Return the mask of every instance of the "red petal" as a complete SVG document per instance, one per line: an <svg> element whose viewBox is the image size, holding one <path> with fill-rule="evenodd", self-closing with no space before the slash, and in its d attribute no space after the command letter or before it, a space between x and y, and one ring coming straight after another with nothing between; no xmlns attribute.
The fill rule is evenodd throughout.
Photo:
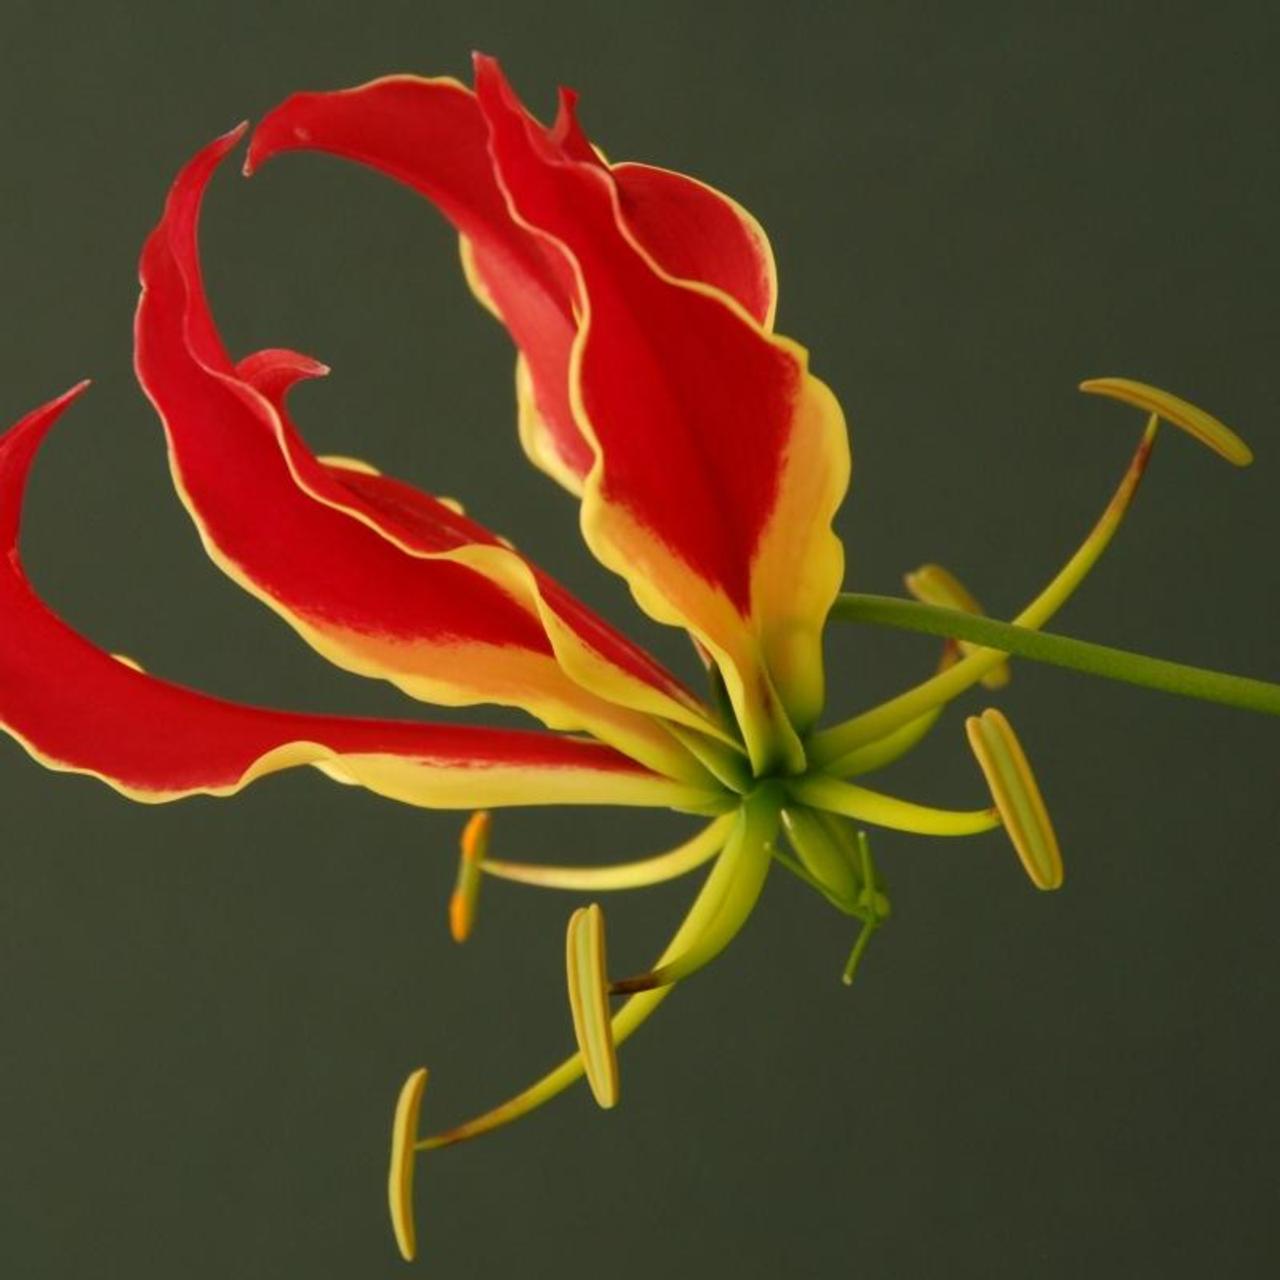
<svg viewBox="0 0 1280 1280"><path fill-rule="evenodd" d="M204 298L197 251L197 221L204 185L236 138L232 134L204 150L177 179L162 221L144 249L135 359L139 378L161 415L169 439L176 483L213 557L233 578L289 620L318 652L353 671L386 677L414 696L452 704L493 701L522 706L556 728L586 729L664 770L692 777L687 754L649 717L614 703L700 722L703 714L691 694L580 606L552 606L563 624L616 676L602 699L569 675L536 594L539 585L564 598L487 531L437 501L392 480L369 484L312 457L283 411L283 396L298 377L317 376L325 367L289 351L261 352L234 367L223 348Z"/></svg>
<svg viewBox="0 0 1280 1280"><path fill-rule="evenodd" d="M540 414L550 431L560 463L572 474L586 474L593 458L570 413L565 372L574 332L572 280L561 257L514 223L493 175L487 148L487 128L470 91L454 80L394 76L343 92L296 94L269 114L254 132L245 169L249 173L280 151L317 148L361 162L405 183L432 201L469 242L483 287L532 369Z"/></svg>
<svg viewBox="0 0 1280 1280"><path fill-rule="evenodd" d="M81 387L29 414L0 439L0 608L5 624L0 636L0 726L50 768L93 774L135 799L156 802L196 793L226 794L267 772L308 763L402 801L429 807L471 807L507 803L597 803L697 805L697 793L653 774L608 747L547 734L288 713L235 705L142 674L97 648L59 621L33 592L22 571L16 546L25 481L43 436Z"/></svg>
<svg viewBox="0 0 1280 1280"><path fill-rule="evenodd" d="M809 374L803 350L770 334L722 292L669 276L636 239L619 213L615 188L599 165L574 159L523 108L491 59L478 58L476 92L490 125L493 158L515 216L563 248L578 278L584 320L572 370L574 410L600 455L584 496L583 528L597 556L628 579L641 604L658 619L687 625L717 655L758 767L781 749L796 766L799 747L772 705L775 687L791 718L804 727L820 709L822 694L820 635L842 574L842 556L830 524L848 481L848 448L842 415L829 391Z"/></svg>
<svg viewBox="0 0 1280 1280"><path fill-rule="evenodd" d="M575 285L562 256L511 218L489 161L488 130L470 91L453 80L395 76L342 92L297 94L265 117L253 136L246 168L249 172L283 150L318 149L354 159L405 183L430 199L463 235L473 285L506 325L528 366L535 404L529 407L524 441L534 460L573 487L589 472L593 456L574 419L568 396L568 363L576 331ZM761 227L733 201L692 178L642 165L623 164L614 169L623 210L633 233L670 273L724 289L762 323L770 323L776 296L772 256ZM563 90L555 138L571 157L604 167L577 123L572 92ZM533 433L546 437L545 442L527 439Z"/></svg>

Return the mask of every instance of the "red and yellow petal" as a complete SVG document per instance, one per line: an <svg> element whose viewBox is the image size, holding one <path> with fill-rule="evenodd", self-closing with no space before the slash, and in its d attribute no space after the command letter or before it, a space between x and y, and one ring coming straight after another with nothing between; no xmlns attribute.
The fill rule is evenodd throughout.
<svg viewBox="0 0 1280 1280"><path fill-rule="evenodd" d="M470 91L452 79L393 76L340 92L296 94L269 114L254 133L246 168L251 171L281 151L315 149L345 156L401 181L432 201L460 232L464 273L476 297L507 326L520 353L517 374L520 438L533 462L577 494L595 459L571 409L567 373L577 327L576 284L562 255L511 217L490 161L487 126ZM563 90L554 136L569 155L612 172L619 194L620 208L632 234L670 275L710 284L734 297L761 325L771 326L776 302L776 277L771 249L759 223L736 202L707 185L681 174L640 164L606 165L577 125L573 93Z"/></svg>
<svg viewBox="0 0 1280 1280"><path fill-rule="evenodd" d="M537 392L537 409L554 467L570 475L584 476L592 464L591 448L575 424L564 374L575 331L572 278L561 256L512 221L488 156L488 130L471 91L453 79L391 76L340 92L296 94L270 113L255 130L245 168L251 172L280 151L319 149L363 163L408 185L431 201L464 237L464 262L471 285L483 302L502 319L529 366Z"/></svg>
<svg viewBox="0 0 1280 1280"><path fill-rule="evenodd" d="M284 396L296 379L324 373L324 366L286 350L261 352L234 365L222 346L204 297L197 250L197 222L204 185L237 136L232 134L207 148L178 177L162 220L144 250L136 339L137 374L164 422L176 485L214 561L237 582L281 614L320 653L348 670L389 679L414 697L455 706L485 701L523 707L556 729L586 729L664 772L693 781L704 774L653 716L656 712L700 727L706 720L698 701L657 665L526 563L492 534L443 503L394 480L340 465L324 465L309 452L284 411Z"/></svg>
<svg viewBox="0 0 1280 1280"><path fill-rule="evenodd" d="M571 361L570 390L576 418L598 454L584 491L583 528L596 556L625 577L643 608L661 621L684 625L712 652L722 669L757 768L795 760L799 745L788 723L807 728L822 707L821 627L842 578L844 557L830 524L849 482L849 453L843 415L828 388L809 374L804 350L771 334L729 295L709 285L674 277L637 241L619 212L617 192L609 174L596 164L572 158L524 110L491 59L477 61L477 92L491 130L491 149L514 216L561 248L575 271L581 319Z"/></svg>
<svg viewBox="0 0 1280 1280"><path fill-rule="evenodd" d="M701 810L715 801L705 793L660 776L604 745L543 733L299 714L243 706L209 697L147 675L88 642L58 619L36 596L21 569L16 547L25 482L43 436L81 387L29 414L0 439L0 617L0 727L49 768L94 775L136 801L159 802L194 794L228 795L267 773L307 764L401 802L438 809L557 803L654 805Z"/></svg>

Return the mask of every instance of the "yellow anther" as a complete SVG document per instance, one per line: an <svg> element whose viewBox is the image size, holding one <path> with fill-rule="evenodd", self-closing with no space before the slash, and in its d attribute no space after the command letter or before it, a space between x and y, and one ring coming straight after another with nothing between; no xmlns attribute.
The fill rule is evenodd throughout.
<svg viewBox="0 0 1280 1280"><path fill-rule="evenodd" d="M980 616L984 613L982 606L972 594L958 579L942 566L929 563L904 576L905 586L912 596L923 603L958 610ZM1011 675L1008 662L1002 662L981 677L981 683L989 689L998 689L1008 684ZM957 647L965 656L983 647L964 641L956 641Z"/></svg>
<svg viewBox="0 0 1280 1280"><path fill-rule="evenodd" d="M1125 378L1108 377L1088 380L1079 384L1079 389L1087 393L1105 396L1147 411L1183 430L1236 466L1247 466L1253 461L1252 451L1237 434L1216 418L1189 402L1153 386Z"/></svg>
<svg viewBox="0 0 1280 1280"><path fill-rule="evenodd" d="M1024 752L1009 722L1000 711L990 707L979 716L970 717L965 721L968 740L985 777L1002 820L1023 866L1035 886L1044 890L1058 889L1063 882L1064 872L1059 846L1040 792Z"/></svg>
<svg viewBox="0 0 1280 1280"><path fill-rule="evenodd" d="M461 853L455 885L449 904L449 918L451 935L456 942L465 942L470 935L474 925L483 873L482 866L488 851L491 820L488 811L476 811L468 821L461 836Z"/></svg>
<svg viewBox="0 0 1280 1280"><path fill-rule="evenodd" d="M566 968L568 992L575 1035L589 1084L598 1106L607 1109L617 1105L619 1089L618 1065L608 998L608 985L603 912L597 904L576 910L570 918L566 938Z"/></svg>
<svg viewBox="0 0 1280 1280"><path fill-rule="evenodd" d="M112 653L111 656L118 662L136 672L143 673L144 669L138 661L127 655L122 653Z"/></svg>
<svg viewBox="0 0 1280 1280"><path fill-rule="evenodd" d="M415 1149L422 1100L428 1077L428 1070L420 1067L406 1079L398 1097L393 1124L388 1184L388 1204L396 1241L402 1257L407 1261L413 1261L416 1255L416 1228L413 1210L413 1188L417 1154Z"/></svg>

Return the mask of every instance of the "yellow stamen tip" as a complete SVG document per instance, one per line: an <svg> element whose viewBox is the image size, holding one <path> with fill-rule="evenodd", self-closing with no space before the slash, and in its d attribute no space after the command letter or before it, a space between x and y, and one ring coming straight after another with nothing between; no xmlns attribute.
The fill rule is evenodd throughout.
<svg viewBox="0 0 1280 1280"><path fill-rule="evenodd" d="M1009 722L1000 711L990 707L979 716L970 717L965 721L968 740L986 779L998 811L1021 862L1033 884L1043 890L1057 889L1063 884L1064 872L1060 849L1039 789L1024 752Z"/></svg>
<svg viewBox="0 0 1280 1280"><path fill-rule="evenodd" d="M1126 378L1107 377L1087 380L1079 384L1080 391L1108 397L1144 410L1185 431L1235 466L1248 466L1253 460L1252 450L1236 433L1219 420L1190 402L1153 386Z"/></svg>
<svg viewBox="0 0 1280 1280"><path fill-rule="evenodd" d="M606 1109L617 1105L619 1090L618 1064L608 999L608 985L603 912L596 903L574 912L570 919L566 937L566 967L568 992L575 1035L589 1085L599 1106Z"/></svg>
<svg viewBox="0 0 1280 1280"><path fill-rule="evenodd" d="M488 850L492 816L486 811L476 811L467 822L461 837L461 854L455 886L449 902L449 920L451 936L458 943L466 941L474 927L484 863Z"/></svg>
<svg viewBox="0 0 1280 1280"><path fill-rule="evenodd" d="M982 606L969 590L952 574L942 566L929 563L904 576L904 584L911 595L923 603L957 610L980 616L984 613ZM981 677L982 685L992 690L1004 687L1010 681L1010 668L1008 662L1002 662ZM966 655L976 651L982 647L960 640L957 644L960 651Z"/></svg>
<svg viewBox="0 0 1280 1280"><path fill-rule="evenodd" d="M416 1162L416 1141L422 1100L428 1077L427 1068L419 1068L406 1079L398 1097L393 1124L388 1184L388 1203L394 1233L400 1253L406 1261L413 1261L416 1255L416 1228L413 1210L413 1191Z"/></svg>
<svg viewBox="0 0 1280 1280"><path fill-rule="evenodd" d="M111 656L118 662L136 672L143 673L144 669L138 661L127 655L122 653L112 653Z"/></svg>

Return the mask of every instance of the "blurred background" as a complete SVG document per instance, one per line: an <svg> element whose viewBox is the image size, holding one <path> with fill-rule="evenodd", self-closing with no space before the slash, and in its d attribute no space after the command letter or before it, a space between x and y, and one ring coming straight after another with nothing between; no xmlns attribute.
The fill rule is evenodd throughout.
<svg viewBox="0 0 1280 1280"><path fill-rule="evenodd" d="M87 374L97 386L50 440L32 487L23 550L34 583L76 627L158 673L227 696L301 709L415 714L395 691L332 670L207 562L169 487L160 431L129 370L136 254L178 166L207 139L300 88L342 87L394 70L468 77L471 48L497 53L534 109L549 115L559 81L581 90L584 123L609 154L689 171L742 199L769 228L781 271L780 330L802 340L846 407L853 433L855 484L841 518L853 587L895 593L903 571L938 558L1007 617L1060 565L1106 501L1141 429L1141 414L1076 394L1080 378L1119 373L1164 385L1221 415L1256 447L1257 465L1241 473L1168 430L1128 524L1056 630L1275 680L1280 463L1276 384L1279 22L1274 4L538 3L485 0L96 5L7 0L1 20L0 415L6 422ZM623 1105L603 1116L581 1088L503 1134L426 1159L418 1175L423 1275L1140 1277L1274 1274L1277 1245L1278 723L1023 664L1002 698L1034 761L1066 853L1067 886L1055 896L1032 891L1000 833L952 843L877 836L896 911L850 991L839 984L851 923L780 871L732 951L677 994L622 1053ZM573 898L491 883L472 943L452 944L444 916L463 816L402 809L306 772L272 778L231 801L133 807L96 782L46 773L0 742L0 1273L31 1279L400 1276L382 1199L389 1119L401 1078L421 1062L433 1068L423 1124L448 1125L514 1091L571 1048L562 974L562 929ZM575 506L518 452L508 340L464 289L452 233L422 200L356 166L304 155L275 162L247 185L228 167L209 196L203 238L213 303L233 351L288 344L330 362L332 377L297 394L297 418L317 451L352 453L467 506L687 675L695 670L681 638L646 623L577 539ZM663 848L689 824L651 814L556 812L499 815L500 857L613 860ZM831 715L850 714L931 667L931 640L845 627L830 639ZM981 784L955 712L882 786L936 805L981 803ZM609 917L616 965L633 970L663 945L693 885L618 900Z"/></svg>

